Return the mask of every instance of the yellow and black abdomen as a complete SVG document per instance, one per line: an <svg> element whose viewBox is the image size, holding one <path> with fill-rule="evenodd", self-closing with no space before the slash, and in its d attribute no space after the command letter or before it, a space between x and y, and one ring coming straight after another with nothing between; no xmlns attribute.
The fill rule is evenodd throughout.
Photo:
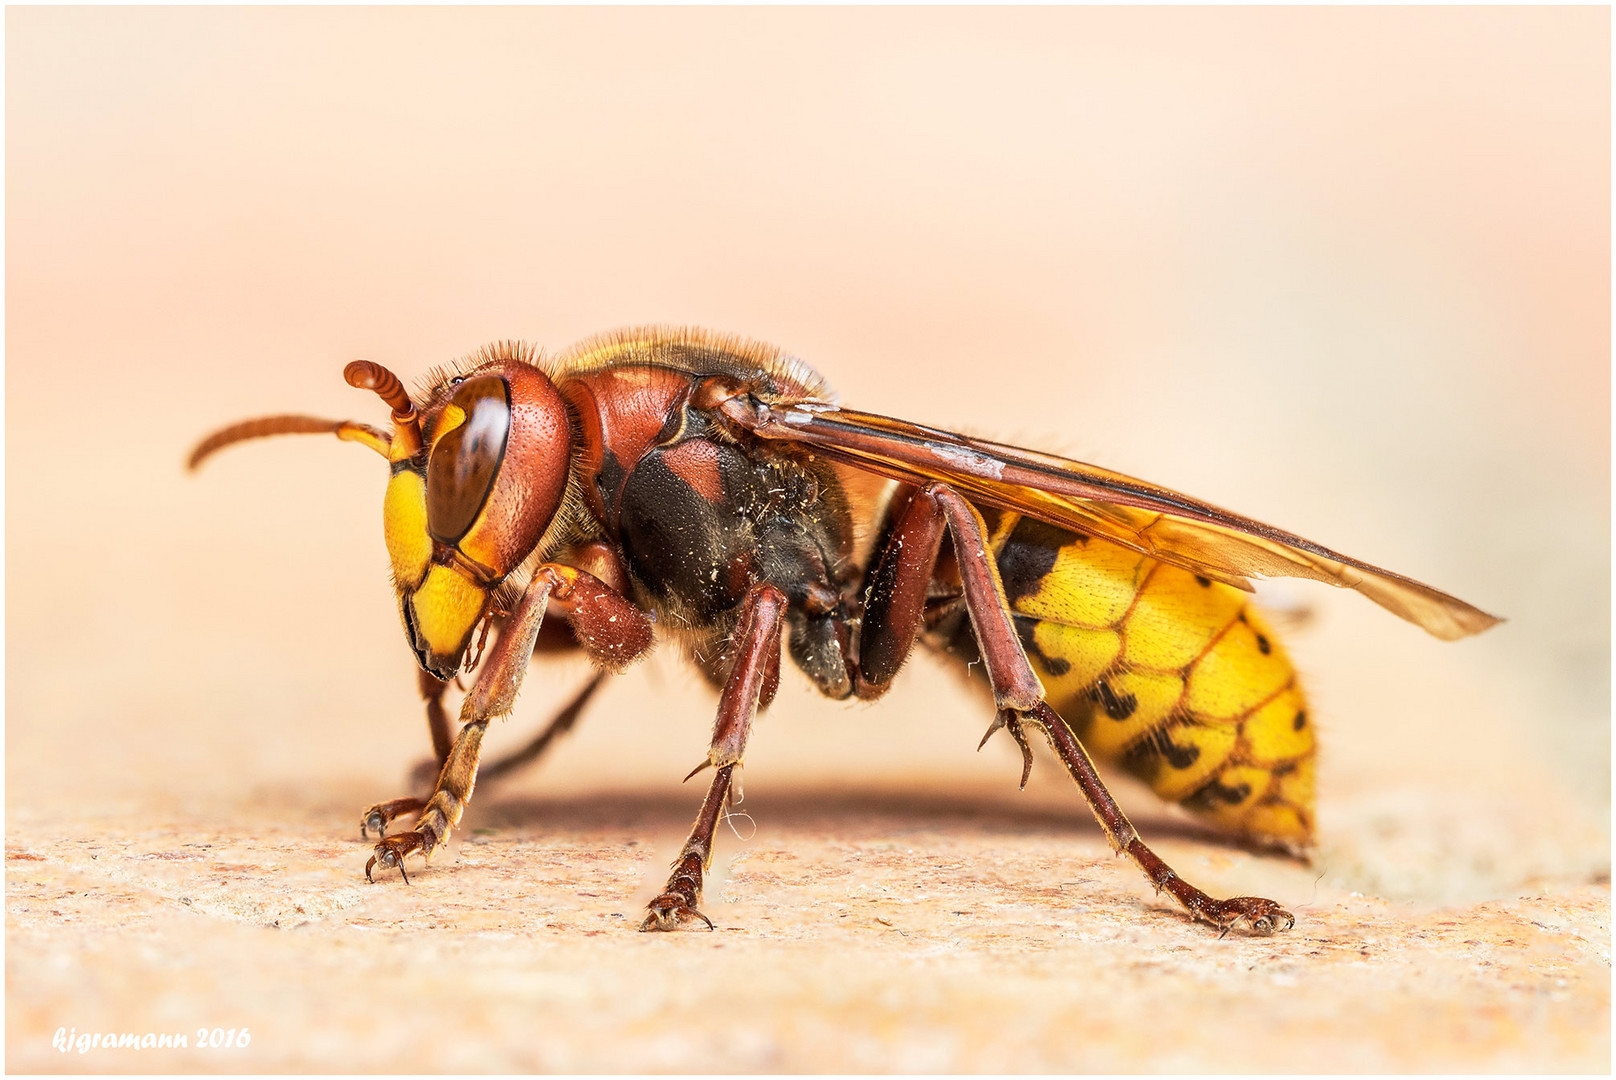
<svg viewBox="0 0 1616 1080"><path fill-rule="evenodd" d="M1017 514L987 515L993 548L1023 645L1048 694L1048 699L1095 757L1120 763L1145 781L1160 795L1241 836L1295 848L1309 843L1313 829L1315 736L1295 670L1244 592L1101 540L1078 535ZM964 619L955 633L970 634Z"/></svg>

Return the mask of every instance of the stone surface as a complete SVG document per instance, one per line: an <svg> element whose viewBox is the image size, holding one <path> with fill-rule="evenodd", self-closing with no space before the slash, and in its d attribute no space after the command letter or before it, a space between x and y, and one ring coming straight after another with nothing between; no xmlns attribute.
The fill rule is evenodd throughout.
<svg viewBox="0 0 1616 1080"><path fill-rule="evenodd" d="M634 931L691 817L690 790L662 797L630 792L556 799L487 795L486 813L429 869L367 885L360 872L365 846L342 828L362 800L305 806L259 802L145 819L13 816L7 840L7 1067L13 1071L377 1070L382 1071L1602 1071L1609 1062L1609 882L1541 881L1486 902L1439 906L1389 902L1332 885L1330 873L1209 843L1191 825L1140 815L1172 866L1211 891L1267 894L1293 907L1297 928L1273 939L1218 937L1152 897L1132 865L1109 857L1097 829L1042 790L1020 797L975 790L950 799L903 789L860 795L805 788L750 795L736 835L724 830L706 907L720 929L661 935ZM247 1028L246 1049L54 1051L50 1040L62 1025L81 1033Z"/></svg>

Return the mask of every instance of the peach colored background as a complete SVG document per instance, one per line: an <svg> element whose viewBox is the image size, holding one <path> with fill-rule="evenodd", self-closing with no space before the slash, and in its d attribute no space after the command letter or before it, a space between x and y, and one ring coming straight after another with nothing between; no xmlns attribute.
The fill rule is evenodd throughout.
<svg viewBox="0 0 1616 1080"><path fill-rule="evenodd" d="M361 804L391 794L428 746L389 592L378 518L384 471L372 455L319 438L239 447L190 478L180 464L198 435L240 417L291 410L380 421L380 404L342 385L347 359L376 358L408 378L490 339L515 335L554 346L630 321L686 322L768 338L816 364L850 404L1074 454L1183 489L1451 590L1511 620L1480 640L1445 646L1345 593L1296 587L1317 618L1291 640L1324 730L1322 841L1348 886L1424 904L1504 895L1544 866L1600 869L1600 851L1567 855L1554 836L1602 830L1609 807L1610 14L1581 10L403 10L9 9L6 18L7 817L46 829L72 815L211 812L243 838L279 802L353 806L328 822L345 839ZM791 681L751 742L746 789L765 828L767 791L836 777L879 788L1011 789L1014 751L973 749L987 717L935 664L920 660L879 708L838 708ZM662 656L615 683L554 761L520 785L547 791L671 790L705 745L711 698ZM1394 796L1415 809L1386 827L1436 830L1418 866L1359 863ZM576 676L531 675L508 746ZM1161 821L1148 796L1125 788L1126 802Z"/></svg>

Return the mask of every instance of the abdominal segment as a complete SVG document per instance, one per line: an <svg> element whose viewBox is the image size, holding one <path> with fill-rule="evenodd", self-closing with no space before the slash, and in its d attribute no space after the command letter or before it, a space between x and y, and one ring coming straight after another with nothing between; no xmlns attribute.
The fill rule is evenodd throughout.
<svg viewBox="0 0 1616 1080"><path fill-rule="evenodd" d="M1099 539L1087 537L1009 513L988 516L994 552L1023 646L1053 705L1095 757L1124 765L1161 795L1237 835L1295 849L1310 843L1313 827L1315 739L1303 693L1286 653L1243 592ZM968 619L943 630L951 651L973 653Z"/></svg>

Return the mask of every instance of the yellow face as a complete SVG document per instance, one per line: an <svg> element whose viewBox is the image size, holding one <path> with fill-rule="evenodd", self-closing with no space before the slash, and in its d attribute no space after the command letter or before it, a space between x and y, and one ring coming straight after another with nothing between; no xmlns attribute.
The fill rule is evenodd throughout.
<svg viewBox="0 0 1616 1080"><path fill-rule="evenodd" d="M422 667L442 679L454 677L475 628L486 613L491 593L504 574L475 557L486 548L486 507L503 457L511 421L506 382L495 375L462 381L439 416L424 469L409 461L395 462L384 500L384 534L406 633Z"/></svg>

